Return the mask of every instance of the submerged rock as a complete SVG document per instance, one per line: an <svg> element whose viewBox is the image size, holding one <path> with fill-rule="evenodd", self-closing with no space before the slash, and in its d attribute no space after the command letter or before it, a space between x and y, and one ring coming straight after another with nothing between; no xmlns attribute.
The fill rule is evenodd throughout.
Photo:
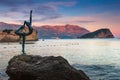
<svg viewBox="0 0 120 80"><path fill-rule="evenodd" d="M93 32L88 33L80 37L77 38L114 38L114 36L110 30L106 28L104 29L100 29Z"/></svg>
<svg viewBox="0 0 120 80"><path fill-rule="evenodd" d="M90 80L87 76L83 71L74 69L65 59L59 56L57 57L50 56L46 57L37 56L27 55L17 55L19 56L14 56L9 62L6 72L10 78L8 79L11 80Z"/></svg>

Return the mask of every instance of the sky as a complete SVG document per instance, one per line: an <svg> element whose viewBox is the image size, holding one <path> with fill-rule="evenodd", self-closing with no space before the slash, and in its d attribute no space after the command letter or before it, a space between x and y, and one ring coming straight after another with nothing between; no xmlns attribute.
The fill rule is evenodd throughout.
<svg viewBox="0 0 120 80"><path fill-rule="evenodd" d="M91 32L101 28L109 28L116 37L120 37L120 0L0 0L0 22L12 23L17 24L23 24L23 20L24 21L29 19L29 14L30 10L33 10L33 25L39 26L44 25L66 25L64 24L78 25L87 29Z"/></svg>

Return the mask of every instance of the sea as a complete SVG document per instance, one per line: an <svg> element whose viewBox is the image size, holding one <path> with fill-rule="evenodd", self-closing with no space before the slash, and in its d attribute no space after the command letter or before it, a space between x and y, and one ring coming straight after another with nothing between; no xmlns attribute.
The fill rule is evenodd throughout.
<svg viewBox="0 0 120 80"><path fill-rule="evenodd" d="M25 50L26 54L31 55L49 56L61 56L68 60L69 63L75 68L79 70L83 70L89 77L92 80L120 80L120 39L115 38L113 39L46 39L44 40L40 39L33 44L25 44ZM8 80L8 78L9 78L5 72L8 64L8 62L13 56L17 55L22 54L21 50L22 48L20 43L0 43L0 80Z"/></svg>

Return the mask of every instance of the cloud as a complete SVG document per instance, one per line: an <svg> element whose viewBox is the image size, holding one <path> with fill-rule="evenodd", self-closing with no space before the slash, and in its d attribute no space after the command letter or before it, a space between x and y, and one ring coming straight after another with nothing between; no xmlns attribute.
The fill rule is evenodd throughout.
<svg viewBox="0 0 120 80"><path fill-rule="evenodd" d="M16 6L22 4L29 4L33 2L33 0L1 0L0 3L1 5L10 6Z"/></svg>
<svg viewBox="0 0 120 80"><path fill-rule="evenodd" d="M1 16L6 17L12 20L12 19L16 20L19 19L24 20L22 19L27 19L29 15L29 11L32 10L33 10L33 14L36 16L38 16L34 18L34 21L42 21L46 20L59 18L63 16L62 15L58 10L59 7L62 6L68 7L72 6L76 4L76 2L51 2L43 3L37 2L33 2L33 0L14 0L16 1L10 0L2 0L0 4L4 5L2 7L4 8L5 6L5 10L2 11L4 12L0 12Z"/></svg>
<svg viewBox="0 0 120 80"><path fill-rule="evenodd" d="M94 18L94 17L84 16L64 16L62 17L50 20L42 21L42 23L41 23L38 21L33 22L38 25L42 25L48 24L49 26L49 24L53 25L62 24L62 25L67 24L73 24L80 25L93 24L98 22L99 21ZM39 24L39 23L40 23L41 24Z"/></svg>

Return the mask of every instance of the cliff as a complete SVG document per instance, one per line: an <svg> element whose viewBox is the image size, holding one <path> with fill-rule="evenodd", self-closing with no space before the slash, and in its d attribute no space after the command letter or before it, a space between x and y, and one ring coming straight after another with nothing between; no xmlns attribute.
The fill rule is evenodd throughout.
<svg viewBox="0 0 120 80"><path fill-rule="evenodd" d="M25 55L17 55L19 56L14 56L9 62L8 66L7 67L6 73L8 74L9 78L9 80L90 80L84 72L80 70L77 70L71 66L70 65L67 61L67 60L62 57L58 56L58 57L51 56L43 57L39 56Z"/></svg>
<svg viewBox="0 0 120 80"><path fill-rule="evenodd" d="M106 28L102 29L100 29L93 32L88 33L80 37L77 38L114 38L114 36L110 30Z"/></svg>

